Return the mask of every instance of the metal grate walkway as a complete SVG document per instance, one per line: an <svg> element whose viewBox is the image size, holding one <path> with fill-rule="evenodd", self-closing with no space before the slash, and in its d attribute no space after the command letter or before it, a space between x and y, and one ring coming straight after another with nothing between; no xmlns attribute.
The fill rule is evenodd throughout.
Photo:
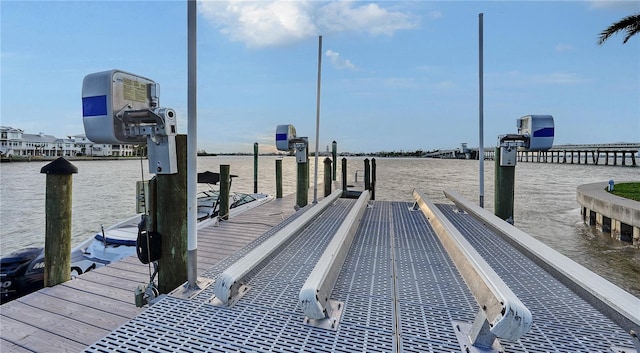
<svg viewBox="0 0 640 353"><path fill-rule="evenodd" d="M298 304L298 292L355 200L340 199L303 231L282 251L263 267L255 271L247 284L251 289L232 307L213 306L209 301L213 295L213 288L208 288L191 300L166 297L106 337L87 348L86 352L458 352L460 347L451 321L457 320L471 323L478 309L477 304L422 212L412 211L410 203L371 201L330 298L344 302L344 312L336 330L318 328L303 324L304 316ZM633 346L626 333L470 216L456 213L450 206L439 206L534 314L534 325L530 332L516 342L500 341L507 352L610 352L613 346ZM214 278L231 264L274 232L270 231L239 252L204 273L205 277Z"/></svg>

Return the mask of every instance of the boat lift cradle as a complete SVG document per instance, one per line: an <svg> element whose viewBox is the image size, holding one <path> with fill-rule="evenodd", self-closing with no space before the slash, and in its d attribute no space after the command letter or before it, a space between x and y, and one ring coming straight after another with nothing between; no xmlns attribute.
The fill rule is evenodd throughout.
<svg viewBox="0 0 640 353"><path fill-rule="evenodd" d="M467 199L455 191L445 190L444 195L457 206L456 207L477 219L538 265L615 323L629 333L635 346L635 351L640 353L640 299L622 289L600 276L594 273L548 246ZM612 346L612 351L621 352L632 352L628 348Z"/></svg>
<svg viewBox="0 0 640 353"><path fill-rule="evenodd" d="M420 209L428 219L445 249L457 268L481 308L478 312L472 325L458 321L453 322L462 351L471 352L497 352L504 351L496 338L503 338L509 340L517 340L530 330L532 323L532 316L529 310L482 257L464 237L460 232L428 198L421 191L413 190L413 196L415 200L414 209Z"/></svg>
<svg viewBox="0 0 640 353"><path fill-rule="evenodd" d="M426 216L479 304L480 309L473 324L453 321L461 349L470 352L491 351L496 352L502 350L497 338L516 340L526 333L532 325L532 316L530 312L500 278L437 208L434 204L418 191L413 191L417 206ZM343 308L343 304L330 298L334 286L370 198L370 193L364 190L336 232L299 292L299 304L306 316L304 320L306 324L333 330L337 329ZM317 205L306 211L302 216L236 262L219 275L214 284L214 297L209 301L214 304L230 306L240 299L249 288L244 285L253 271L262 265L287 244L299 230L314 219L340 196L342 192L336 191Z"/></svg>

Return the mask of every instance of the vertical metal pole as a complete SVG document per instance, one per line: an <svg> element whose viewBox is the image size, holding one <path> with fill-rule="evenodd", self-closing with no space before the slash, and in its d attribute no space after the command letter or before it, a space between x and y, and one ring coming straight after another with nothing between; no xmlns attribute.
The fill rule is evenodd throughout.
<svg viewBox="0 0 640 353"><path fill-rule="evenodd" d="M317 94L316 120L315 148L314 186L314 193L313 204L318 203L317 198L318 166L319 144L319 135L320 113L320 100L321 78L321 69L322 47L322 36L319 36L318 62Z"/></svg>
<svg viewBox="0 0 640 353"><path fill-rule="evenodd" d="M479 149L478 153L479 157L479 206L484 208L484 151L483 110L483 13L479 13L479 18Z"/></svg>
<svg viewBox="0 0 640 353"><path fill-rule="evenodd" d="M196 0L187 0L187 23L188 31L187 35L188 43L188 88L187 97L188 101L187 112L188 117L187 160L187 281L187 290L194 289L199 289L197 282L197 90L197 69L196 32L197 4Z"/></svg>

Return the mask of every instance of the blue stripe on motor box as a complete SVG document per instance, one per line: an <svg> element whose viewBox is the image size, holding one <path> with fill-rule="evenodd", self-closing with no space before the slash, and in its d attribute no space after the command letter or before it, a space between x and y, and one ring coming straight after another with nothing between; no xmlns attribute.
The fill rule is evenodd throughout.
<svg viewBox="0 0 640 353"><path fill-rule="evenodd" d="M276 137L276 141L287 140L287 135L286 133L282 133L278 134L277 132Z"/></svg>
<svg viewBox="0 0 640 353"><path fill-rule="evenodd" d="M554 128L552 127L548 127L550 128L545 128L534 131L533 136L534 137L554 137Z"/></svg>
<svg viewBox="0 0 640 353"><path fill-rule="evenodd" d="M101 116L107 114L107 98L105 94L101 96L83 97L82 99L83 117L96 116Z"/></svg>

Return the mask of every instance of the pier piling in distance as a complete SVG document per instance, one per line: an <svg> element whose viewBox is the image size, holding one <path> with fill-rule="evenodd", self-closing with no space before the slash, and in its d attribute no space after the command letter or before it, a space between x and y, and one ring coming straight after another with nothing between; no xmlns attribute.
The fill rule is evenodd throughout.
<svg viewBox="0 0 640 353"><path fill-rule="evenodd" d="M332 160L328 157L324 159L324 197L328 197L331 193L332 189L332 184L331 186L332 180L332 171L331 173L332 167Z"/></svg>
<svg viewBox="0 0 640 353"><path fill-rule="evenodd" d="M230 204L229 206L230 184L230 165L220 165L220 185L219 198L220 202L219 213L219 220L229 220L229 212Z"/></svg>
<svg viewBox="0 0 640 353"><path fill-rule="evenodd" d="M305 162L301 163L297 163L297 180L296 201L296 205L301 208L307 205L308 203L309 176L309 168L308 170L309 161L307 157Z"/></svg>
<svg viewBox="0 0 640 353"><path fill-rule="evenodd" d="M176 141L177 174L156 174L156 221L157 231L161 237L162 249L160 258L158 262L159 269L158 276L158 292L167 294L187 281L187 222L187 135L176 135Z"/></svg>
<svg viewBox="0 0 640 353"><path fill-rule="evenodd" d="M512 224L514 223L514 196L515 174L515 166L500 166L500 149L498 146L495 151L495 180L494 203L495 215L504 220Z"/></svg>
<svg viewBox="0 0 640 353"><path fill-rule="evenodd" d="M376 159L372 157L371 162L371 200L375 200L376 179Z"/></svg>
<svg viewBox="0 0 640 353"><path fill-rule="evenodd" d="M254 144L254 193L258 193L258 144L256 141Z"/></svg>
<svg viewBox="0 0 640 353"><path fill-rule="evenodd" d="M61 157L42 167L41 173L47 174L46 181L46 192L45 211L46 215L45 230L44 287L51 287L70 280L71 258L71 232L72 210L72 174L77 173L77 167Z"/></svg>
<svg viewBox="0 0 640 353"><path fill-rule="evenodd" d="M364 181L364 185L365 190L370 190L371 188L371 184L370 180L371 180L370 166L370 162L368 158L365 158L364 163L364 174L365 172Z"/></svg>
<svg viewBox="0 0 640 353"><path fill-rule="evenodd" d="M342 188L344 193L348 192L347 191L347 160L346 158L342 158L342 170L341 168L342 176Z"/></svg>
<svg viewBox="0 0 640 353"><path fill-rule="evenodd" d="M335 140L332 143L332 159L333 163L332 176L332 180L335 181L336 181L337 175L337 143Z"/></svg>
<svg viewBox="0 0 640 353"><path fill-rule="evenodd" d="M281 198L283 197L282 180L282 159L276 159L275 163L276 183L276 198L280 199Z"/></svg>

